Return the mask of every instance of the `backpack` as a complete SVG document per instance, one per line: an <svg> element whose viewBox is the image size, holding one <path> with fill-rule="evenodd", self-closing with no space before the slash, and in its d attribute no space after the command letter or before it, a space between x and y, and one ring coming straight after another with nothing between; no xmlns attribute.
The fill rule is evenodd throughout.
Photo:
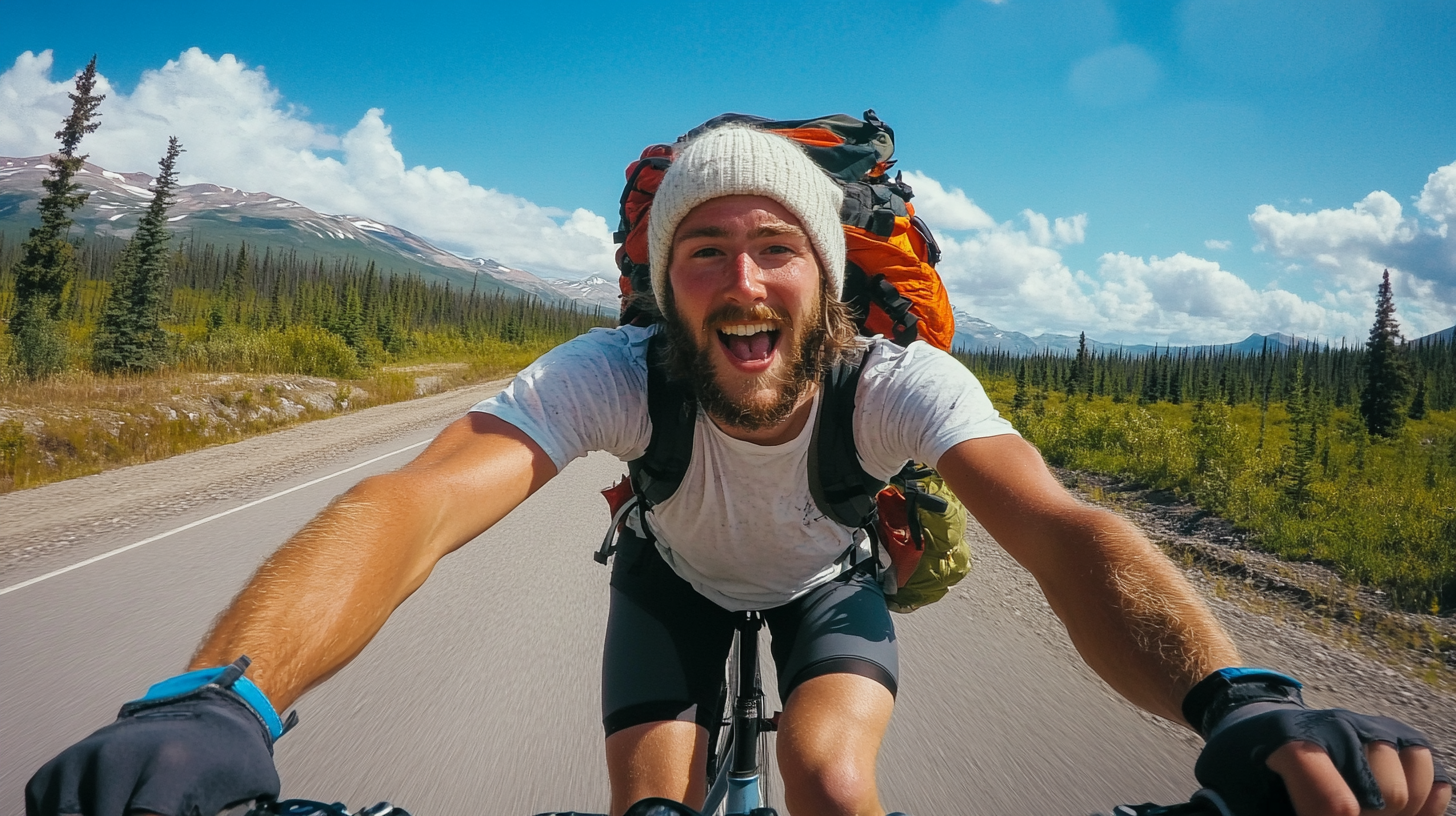
<svg viewBox="0 0 1456 816"><path fill-rule="evenodd" d="M730 113L713 118L679 138L679 144L706 130L726 124L745 124L790 138L802 145L811 158L845 189L841 214L848 249L842 298L851 306L864 334L890 337L903 346L919 338L949 352L955 328L947 291L935 269L941 252L928 226L916 214L910 201L914 193L898 172L892 180L887 173L893 165L894 131L868 109L861 120L842 114L803 120L769 120L762 117ZM657 320L648 264L647 227L653 198L676 150L673 145L657 144L648 146L626 169L626 182L619 204L620 223L614 236L622 302L619 324L645 326Z"/></svg>
<svg viewBox="0 0 1456 816"><path fill-rule="evenodd" d="M934 268L941 254L932 234L909 202L914 194L898 173L890 179L895 133L868 109L861 120L842 114L805 120L773 120L740 114L723 114L684 134L679 143L720 124L742 123L780 134L800 143L813 160L845 189L841 215L848 250L842 298L849 304L862 334L888 336L902 346L919 339L949 351L955 328L946 288ZM819 510L837 523L866 531L891 610L907 612L939 599L970 570L970 550L964 538L966 510L932 469L911 462L886 485L865 472L859 462L852 431L853 407L861 367L857 362L839 364L826 377L809 456L809 488ZM629 476L603 491L614 517L595 559L604 564L613 551L615 537L634 506L642 512L673 495L687 470L692 448L697 401L685 386L666 377L654 337L648 352L648 402L653 434L644 456L629 463ZM627 168L616 241L622 303L620 325L648 326L660 319L651 290L646 238L652 200L673 156L673 145L650 145Z"/></svg>

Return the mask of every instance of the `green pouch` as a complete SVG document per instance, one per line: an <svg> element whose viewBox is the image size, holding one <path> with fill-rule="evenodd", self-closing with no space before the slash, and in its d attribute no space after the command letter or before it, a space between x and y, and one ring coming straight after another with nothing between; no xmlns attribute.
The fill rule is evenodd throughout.
<svg viewBox="0 0 1456 816"><path fill-rule="evenodd" d="M923 507L916 508L924 549L920 561L908 581L886 600L891 612L909 612L941 599L951 588L968 574L972 565L970 548L965 539L967 510L937 472L931 471L924 475L928 468L915 475L919 477L907 483L907 494L917 491L944 501L946 506L942 513Z"/></svg>

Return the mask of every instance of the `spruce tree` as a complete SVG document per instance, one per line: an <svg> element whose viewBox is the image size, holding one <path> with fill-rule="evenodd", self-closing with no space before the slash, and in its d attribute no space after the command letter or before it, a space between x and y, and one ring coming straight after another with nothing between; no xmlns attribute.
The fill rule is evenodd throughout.
<svg viewBox="0 0 1456 816"><path fill-rule="evenodd" d="M162 325L170 304L167 215L176 183L175 161L182 150L176 137L171 137L166 153L159 164L159 174L154 183L153 197L115 272L111 290L94 339L92 368L103 372L156 370L166 363L168 336Z"/></svg>
<svg viewBox="0 0 1456 816"><path fill-rule="evenodd" d="M75 248L67 236L72 225L71 214L88 200L74 179L83 167L86 157L75 153L83 136L99 128L96 109L105 96L95 94L96 61L95 55L75 80L75 91L69 94L73 108L55 137L61 141L61 151L52 157L49 177L42 182L45 192L38 205L41 224L31 230L22 248L23 257L15 268L15 306L7 327L14 337L13 354L16 363L28 378L37 379L61 371L67 362L61 311L79 266Z"/></svg>
<svg viewBox="0 0 1456 816"><path fill-rule="evenodd" d="M1427 411L1427 389L1426 378L1422 373L1418 373L1416 380L1416 387L1407 414L1408 418L1415 420L1420 420L1425 418Z"/></svg>
<svg viewBox="0 0 1456 816"><path fill-rule="evenodd" d="M1289 415L1289 427L1292 445L1291 458L1285 490L1287 498L1297 507L1301 507L1310 501L1317 450L1317 436L1316 423L1318 410L1310 381L1306 376L1303 357L1299 355L1295 361L1294 380L1286 407Z"/></svg>
<svg viewBox="0 0 1456 816"><path fill-rule="evenodd" d="M1405 403L1410 390L1410 382L1401 348L1397 346L1400 336L1391 289L1389 271L1385 270L1377 297L1376 317L1366 344L1365 379L1360 401L1360 412L1368 433L1373 436L1390 437L1399 431L1405 418Z"/></svg>

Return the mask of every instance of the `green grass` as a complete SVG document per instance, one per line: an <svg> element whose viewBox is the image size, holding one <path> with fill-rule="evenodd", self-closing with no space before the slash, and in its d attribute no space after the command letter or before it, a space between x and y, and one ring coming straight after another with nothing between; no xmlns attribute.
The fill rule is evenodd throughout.
<svg viewBox="0 0 1456 816"><path fill-rule="evenodd" d="M1250 532L1256 545L1283 558L1327 564L1348 578L1385 590L1401 609L1434 613L1456 607L1456 412L1431 412L1425 419L1409 421L1400 435L1388 440L1368 438L1351 408L1333 408L1318 420L1313 477L1303 495L1294 487L1297 468L1285 406L1275 403L1262 420L1258 406L1114 403L1111 398L1069 399L1054 393L1016 413L1010 409L1015 384L1008 376L986 383L995 403L1054 466L1113 475L1154 488L1171 489Z"/></svg>

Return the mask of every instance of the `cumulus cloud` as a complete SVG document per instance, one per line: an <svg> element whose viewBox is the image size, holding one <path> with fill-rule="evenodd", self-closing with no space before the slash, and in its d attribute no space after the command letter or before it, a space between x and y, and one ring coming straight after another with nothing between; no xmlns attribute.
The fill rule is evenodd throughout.
<svg viewBox="0 0 1456 816"><path fill-rule="evenodd" d="M1180 252L1168 258L1146 258L1123 252L1104 253L1090 272L1070 267L1060 249L1086 241L1088 221L1086 213L1054 218L1027 208L1020 213L1020 221L997 222L977 206L977 219L940 219L941 215L956 212L934 197L919 209L939 235L943 256L938 268L956 305L1004 329L1036 334L1045 331L1069 334L1084 330L1103 341L1203 343L1235 342L1255 332L1279 331L1308 337L1359 336L1362 320L1335 301L1315 303L1278 287L1259 290L1216 262ZM917 190L945 190L942 185L920 172L912 180ZM1358 303L1361 310L1368 308L1368 297Z"/></svg>
<svg viewBox="0 0 1456 816"><path fill-rule="evenodd" d="M575 277L612 271L610 231L604 218L582 208L569 214L476 184L457 172L438 167L410 166L395 147L382 109L371 109L342 137L309 120L305 111L287 103L260 68L251 68L230 55L214 58L193 47L157 70L145 72L133 93L120 93L102 76L97 85L108 97L102 104L101 128L82 144L94 163L118 171L152 170L170 135L178 136L187 151L179 164L182 183L208 182L280 195L325 213L358 215L398 225L458 254L491 258L542 273ZM0 78L0 155L36 156L56 150L54 131L69 109L70 80L51 81L52 55L48 50L38 55L26 51Z"/></svg>
<svg viewBox="0 0 1456 816"><path fill-rule="evenodd" d="M1232 242L1227 240L1211 239L1206 239L1204 243L1205 248L1220 251L1227 250L1232 247Z"/></svg>
<svg viewBox="0 0 1456 816"><path fill-rule="evenodd" d="M995 226L995 221L959 188L946 189L936 180L920 172L906 171L903 178L914 191L913 204L918 214L941 229L958 230L987 229Z"/></svg>
<svg viewBox="0 0 1456 816"><path fill-rule="evenodd" d="M1426 184L1416 202L1416 208L1425 215L1441 223L1444 229L1451 217L1456 216L1456 163L1440 168L1429 176Z"/></svg>
<svg viewBox="0 0 1456 816"><path fill-rule="evenodd" d="M1066 218L1058 217L1052 222L1045 215L1026 208L1021 214L1028 224L1028 235L1038 246L1061 246L1084 243L1085 239L1087 217L1085 213Z"/></svg>
<svg viewBox="0 0 1456 816"><path fill-rule="evenodd" d="M1433 171L1415 201L1414 212L1407 213L1395 196L1376 190L1348 207L1305 212L1287 211L1261 203L1249 217L1259 250L1292 262L1287 268L1312 277L1314 283L1341 296L1359 294L1368 302L1385 268L1391 270L1397 302L1410 335L1414 336L1449 327L1456 318L1456 239L1450 223L1456 215L1456 162Z"/></svg>

